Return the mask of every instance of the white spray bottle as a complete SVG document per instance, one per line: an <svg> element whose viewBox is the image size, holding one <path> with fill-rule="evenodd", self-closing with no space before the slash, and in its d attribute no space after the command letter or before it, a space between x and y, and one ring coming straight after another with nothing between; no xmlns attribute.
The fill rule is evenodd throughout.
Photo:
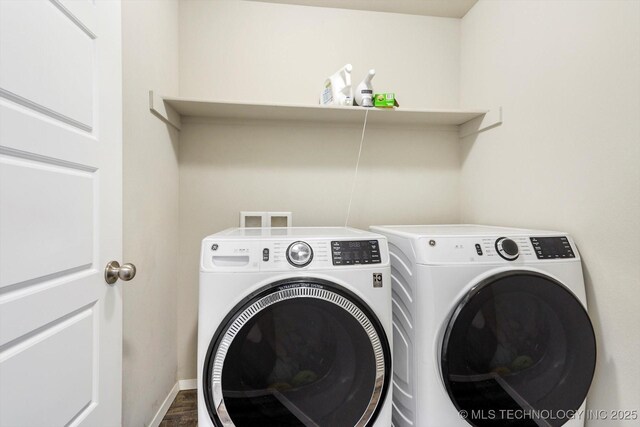
<svg viewBox="0 0 640 427"><path fill-rule="evenodd" d="M324 105L328 104L353 106L353 89L351 81L352 64L347 64L331 76L325 80L325 84L320 96L320 104Z"/></svg>
<svg viewBox="0 0 640 427"><path fill-rule="evenodd" d="M365 107L373 107L373 89L371 81L375 74L375 69L370 69L365 77L362 81L357 87L355 93L355 100L356 104Z"/></svg>

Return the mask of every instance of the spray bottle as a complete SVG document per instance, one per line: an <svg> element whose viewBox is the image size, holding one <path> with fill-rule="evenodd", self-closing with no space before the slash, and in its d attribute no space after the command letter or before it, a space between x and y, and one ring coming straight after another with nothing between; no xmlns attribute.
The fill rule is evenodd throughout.
<svg viewBox="0 0 640 427"><path fill-rule="evenodd" d="M373 88L371 82L372 79L375 75L375 69L370 69L365 77L359 85L357 86L355 94L355 104L365 107L373 107Z"/></svg>
<svg viewBox="0 0 640 427"><path fill-rule="evenodd" d="M325 80L324 88L320 95L320 105L332 104L341 106L345 105L349 106L353 105L353 90L351 80L352 64L347 64Z"/></svg>

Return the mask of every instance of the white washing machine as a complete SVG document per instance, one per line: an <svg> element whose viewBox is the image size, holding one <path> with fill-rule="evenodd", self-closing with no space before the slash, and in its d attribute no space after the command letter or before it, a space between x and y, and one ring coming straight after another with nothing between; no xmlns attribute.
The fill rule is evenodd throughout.
<svg viewBox="0 0 640 427"><path fill-rule="evenodd" d="M230 229L203 239L201 252L198 341L198 419L200 427L304 426L331 427L389 427L391 423L391 288L388 249L385 236L355 229L354 228L250 228Z"/></svg>
<svg viewBox="0 0 640 427"><path fill-rule="evenodd" d="M580 256L572 238L565 233L467 225L451 226L383 226L370 228L388 237L391 262L394 337L393 422L394 427L465 426L584 426L584 402L592 380L596 362L596 345L593 328L586 310L586 301Z"/></svg>

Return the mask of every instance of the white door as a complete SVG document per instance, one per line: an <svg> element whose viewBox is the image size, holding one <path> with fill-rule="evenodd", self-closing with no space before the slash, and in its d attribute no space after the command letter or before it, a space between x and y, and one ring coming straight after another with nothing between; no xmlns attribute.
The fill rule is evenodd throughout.
<svg viewBox="0 0 640 427"><path fill-rule="evenodd" d="M120 3L116 1L90 0L0 0L0 426L116 426L121 424L122 295L120 281L113 286L104 283L104 267L111 259L120 261L122 244L121 167L121 86Z"/></svg>

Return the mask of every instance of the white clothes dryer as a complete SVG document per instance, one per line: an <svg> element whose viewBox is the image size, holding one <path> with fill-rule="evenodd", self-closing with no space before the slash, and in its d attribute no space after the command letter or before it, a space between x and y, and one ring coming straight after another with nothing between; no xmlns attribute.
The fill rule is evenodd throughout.
<svg viewBox="0 0 640 427"><path fill-rule="evenodd" d="M370 229L388 237L391 262L394 343L393 408L394 427L417 426L421 427L492 426L584 426L584 402L594 374L596 355L594 331L586 310L586 299L580 256L572 238L567 233L468 225L449 226L378 226Z"/></svg>
<svg viewBox="0 0 640 427"><path fill-rule="evenodd" d="M329 427L389 427L391 423L391 285L387 244L385 236L350 228L327 227L323 228L247 228L231 229L205 238L201 245L198 344L198 419L199 427L306 426Z"/></svg>

